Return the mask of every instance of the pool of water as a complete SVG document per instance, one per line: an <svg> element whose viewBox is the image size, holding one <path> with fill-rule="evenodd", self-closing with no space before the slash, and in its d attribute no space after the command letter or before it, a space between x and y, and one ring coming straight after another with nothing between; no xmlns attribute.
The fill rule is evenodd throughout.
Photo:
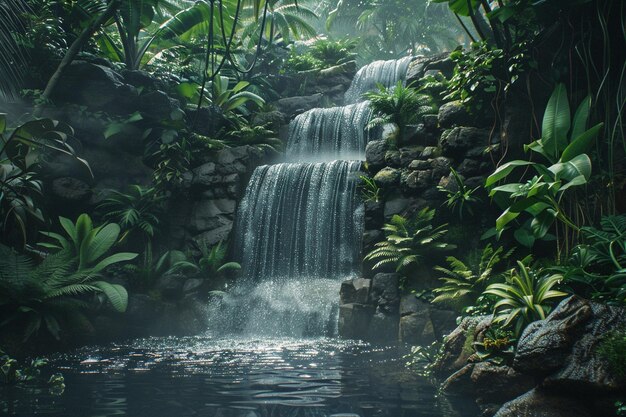
<svg viewBox="0 0 626 417"><path fill-rule="evenodd" d="M385 417L443 417L456 416L443 401L438 399L433 386L406 368L402 356L405 350L400 347L376 347L360 342L331 339L216 339L207 335L187 338L151 338L120 344L83 348L74 352L49 358L51 368L63 373L67 387L63 396L53 396L43 392L35 396L21 388L4 389L0 397L0 413L19 416L106 417L110 416L159 417L203 416L210 417Z"/></svg>

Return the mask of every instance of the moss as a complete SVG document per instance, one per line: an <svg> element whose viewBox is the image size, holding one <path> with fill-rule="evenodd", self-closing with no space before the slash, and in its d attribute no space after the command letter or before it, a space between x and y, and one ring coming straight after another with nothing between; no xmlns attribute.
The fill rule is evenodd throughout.
<svg viewBox="0 0 626 417"><path fill-rule="evenodd" d="M609 366L609 368L614 375L622 380L626 379L626 330L622 330L609 333L609 334L605 339L601 341L597 348L598 353L606 362Z"/></svg>
<svg viewBox="0 0 626 417"><path fill-rule="evenodd" d="M476 326L472 326L466 331L465 336L466 336L464 344L462 348L462 352L464 355L471 356L475 351L474 347L475 337Z"/></svg>

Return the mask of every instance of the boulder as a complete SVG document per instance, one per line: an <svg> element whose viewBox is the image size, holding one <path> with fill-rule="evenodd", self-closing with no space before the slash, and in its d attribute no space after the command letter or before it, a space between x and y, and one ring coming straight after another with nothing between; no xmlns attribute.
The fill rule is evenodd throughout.
<svg viewBox="0 0 626 417"><path fill-rule="evenodd" d="M409 172L401 177L401 184L405 189L412 190L419 190L427 188L428 186L432 184L433 170L421 170L419 171L415 171ZM424 160L419 162L425 162Z"/></svg>
<svg viewBox="0 0 626 417"><path fill-rule="evenodd" d="M372 281L370 279L358 278L342 282L340 289L340 304L351 304L355 303L360 304L368 304L370 300L370 290Z"/></svg>
<svg viewBox="0 0 626 417"><path fill-rule="evenodd" d="M581 399L558 395L546 392L539 389L533 389L527 393L507 403L496 413L495 417L600 417L596 414L591 412Z"/></svg>
<svg viewBox="0 0 626 417"><path fill-rule="evenodd" d="M399 288L399 275L396 273L377 273L373 278L372 282L371 295L372 300L377 306L377 311L387 314L395 315L399 314L400 297Z"/></svg>
<svg viewBox="0 0 626 417"><path fill-rule="evenodd" d="M426 146L423 150L420 155L420 158L425 160L437 157L441 155L441 149L435 146Z"/></svg>
<svg viewBox="0 0 626 417"><path fill-rule="evenodd" d="M414 146L410 146L404 147L399 149L400 163L401 166L404 167L408 166L413 160L417 160L425 147L416 145Z"/></svg>
<svg viewBox="0 0 626 417"><path fill-rule="evenodd" d="M597 347L602 343L603 337L612 331L623 330L626 326L626 309L586 300L576 296L571 296L559 304L546 319L532 323L525 329L519 340L513 366L520 371L546 377L543 383L544 386L557 389L578 390L582 392L624 390L623 382L611 370L608 363L600 357Z"/></svg>
<svg viewBox="0 0 626 417"><path fill-rule="evenodd" d="M402 166L401 161L401 155L399 151L397 150L388 150L385 154L385 161L386 165L392 167L396 168L400 168Z"/></svg>
<svg viewBox="0 0 626 417"><path fill-rule="evenodd" d="M379 187L391 187L397 185L400 179L400 171L394 168L386 167L379 171L373 178L376 183Z"/></svg>
<svg viewBox="0 0 626 417"><path fill-rule="evenodd" d="M491 316L477 316L475 317L467 317L463 319L456 329L444 338L443 342L442 355L435 364L435 369L438 374L446 376L463 368L467 363L470 356L474 353L473 342L477 339L477 335L486 330L491 323Z"/></svg>
<svg viewBox="0 0 626 417"><path fill-rule="evenodd" d="M417 160L412 160L408 166L409 171L410 170L426 170L430 169L431 165L428 161L415 159Z"/></svg>
<svg viewBox="0 0 626 417"><path fill-rule="evenodd" d="M362 242L363 248L363 253L369 253L375 248L375 244L383 240L384 238L384 233L378 229L373 230L366 230L363 234Z"/></svg>
<svg viewBox="0 0 626 417"><path fill-rule="evenodd" d="M149 90L163 90L167 87L163 82L158 79L153 77L147 72L139 70L131 70L125 69L120 72L125 82L126 83L135 87L144 89Z"/></svg>
<svg viewBox="0 0 626 417"><path fill-rule="evenodd" d="M182 112L179 101L168 96L165 92L157 90L141 95L140 100L139 111L153 119L160 120L178 120L182 118Z"/></svg>
<svg viewBox="0 0 626 417"><path fill-rule="evenodd" d="M440 127L447 129L459 126L472 126L474 122L473 118L462 103L458 101L453 101L442 105L439 109L438 116L438 123Z"/></svg>
<svg viewBox="0 0 626 417"><path fill-rule="evenodd" d="M215 200L200 200L193 205L191 213L188 227L191 232L202 232L217 229L223 226L228 225L232 226L232 221L236 206L236 201L228 199L217 199Z"/></svg>
<svg viewBox="0 0 626 417"><path fill-rule="evenodd" d="M372 317L369 326L367 340L378 343L387 344L396 342L398 338L398 333L399 321L397 315L387 314L378 310Z"/></svg>
<svg viewBox="0 0 626 417"><path fill-rule="evenodd" d="M323 95L320 92L309 96L298 96L279 99L275 104L279 111L286 115L290 119L296 115L317 107L321 107Z"/></svg>
<svg viewBox="0 0 626 417"><path fill-rule="evenodd" d="M345 304L340 306L339 310L338 329L339 335L344 338L355 339L367 339L370 325L375 309L373 306L361 304Z"/></svg>
<svg viewBox="0 0 626 417"><path fill-rule="evenodd" d="M381 168L385 166L385 155L389 147L386 141L382 140L375 140L369 142L366 147L366 159L368 166L372 169L376 170Z"/></svg>
<svg viewBox="0 0 626 417"><path fill-rule="evenodd" d="M511 367L506 365L499 365L489 362L480 362L473 365L473 367L470 378L475 388L477 396L492 402L503 403L519 396L525 393L535 387L536 383L533 377L518 372Z"/></svg>
<svg viewBox="0 0 626 417"><path fill-rule="evenodd" d="M425 309L419 312L409 314L401 317L399 324L399 341L413 345L425 346L429 345L437 340L434 327L428 309Z"/></svg>
<svg viewBox="0 0 626 417"><path fill-rule="evenodd" d="M90 199L92 195L92 190L88 184L78 179L70 177L61 177L63 178L58 178L52 181L52 186L51 188L54 199L58 199L61 204L74 205L81 205L87 203Z"/></svg>
<svg viewBox="0 0 626 417"><path fill-rule="evenodd" d="M407 198L403 198L399 197L399 198L390 199L385 202L384 213L384 219L390 219L393 215L405 213L411 204L412 200Z"/></svg>
<svg viewBox="0 0 626 417"><path fill-rule="evenodd" d="M452 160L449 158L440 156L433 159L429 160L432 170L432 179L437 184L442 177L446 177L451 173L450 169L452 165Z"/></svg>
<svg viewBox="0 0 626 417"><path fill-rule="evenodd" d="M221 130L228 125L228 121L225 117L221 109L217 106L209 105L210 106L200 108L199 110L195 109L186 109L185 111L187 120L190 121L189 126L195 132L202 135L210 137L215 137L218 133Z"/></svg>
<svg viewBox="0 0 626 417"><path fill-rule="evenodd" d="M443 132L440 142L442 149L444 155L456 158L462 158L467 151L478 146L487 146L492 142L491 133L488 129L483 129L472 127L456 127Z"/></svg>
<svg viewBox="0 0 626 417"><path fill-rule="evenodd" d="M233 222L225 222L225 224L215 229L210 230L199 234L193 237L193 242L197 247L201 247L205 245L209 247L213 246L219 242L228 240L231 231L233 226Z"/></svg>
<svg viewBox="0 0 626 417"><path fill-rule="evenodd" d="M384 222L384 203L381 201L376 202L374 201L365 201L365 227L368 229L380 229Z"/></svg>

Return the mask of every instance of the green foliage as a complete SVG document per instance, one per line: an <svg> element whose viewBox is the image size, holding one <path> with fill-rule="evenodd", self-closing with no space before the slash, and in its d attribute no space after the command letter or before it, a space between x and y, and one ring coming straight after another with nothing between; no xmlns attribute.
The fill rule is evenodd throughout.
<svg viewBox="0 0 626 417"><path fill-rule="evenodd" d="M320 69L323 67L323 62L319 59L315 57L309 52L302 53L298 53L295 49L292 49L288 58L283 66L282 71L286 73L293 73L310 71Z"/></svg>
<svg viewBox="0 0 626 417"><path fill-rule="evenodd" d="M356 46L356 41L348 38L341 40L336 40L322 39L318 40L311 46L310 51L311 56L320 61L324 67L330 67L346 63L355 59L356 54L353 52Z"/></svg>
<svg viewBox="0 0 626 417"><path fill-rule="evenodd" d="M359 186L363 200L363 201L368 202L380 202L382 198L382 190L376 183L373 178L363 175L359 176L361 182Z"/></svg>
<svg viewBox="0 0 626 417"><path fill-rule="evenodd" d="M65 390L64 378L60 373L52 374L48 380L43 379L42 370L47 364L46 359L36 358L32 359L26 363L20 364L17 360L12 358L0 349L0 385L12 385L25 386L28 384L47 385L49 393L53 395L61 395Z"/></svg>
<svg viewBox="0 0 626 417"><path fill-rule="evenodd" d="M565 87L560 83L555 89L550 99L543 118L541 138L524 147L545 159L550 165L530 160L514 160L500 166L487 179L486 186L491 188L490 193L505 209L496 222L496 229L501 232L524 212L528 213L532 218L531 226L532 236L523 236L516 232L516 237L521 243L531 247L535 240L544 238L555 220L575 230L579 229L568 216L563 207L563 199L567 196L566 192L587 184L590 178L592 166L590 157L586 154L593 145L597 136L603 125L600 123L589 129L586 128L592 98L586 98L578 108L572 121ZM494 187L499 181L507 178L518 167L533 169L538 174L523 182L514 182Z"/></svg>
<svg viewBox="0 0 626 417"><path fill-rule="evenodd" d="M201 254L194 268L198 274L206 278L213 278L218 276L224 272L229 271L240 270L241 266L236 262L225 262L228 247L221 242L217 244L210 248L205 244L200 244L199 249Z"/></svg>
<svg viewBox="0 0 626 417"><path fill-rule="evenodd" d="M574 292L582 296L611 303L623 304L626 300L626 270L624 266L626 262L626 215L619 216L606 216L601 219L599 229L590 226L581 228L581 236L584 243L577 245L573 250L565 264L552 269L564 275L566 283L572 288Z"/></svg>
<svg viewBox="0 0 626 417"><path fill-rule="evenodd" d="M388 123L395 123L398 127L398 134L397 141L399 146L402 142L404 132L408 126L419 122L424 115L436 113L436 109L432 102L432 98L428 95L420 94L415 89L410 86L403 86L402 82L398 82L396 86L388 88L379 83L377 91L368 92L363 95L370 102L369 104L375 115L368 125L369 128Z"/></svg>
<svg viewBox="0 0 626 417"><path fill-rule="evenodd" d="M277 136L276 132L267 128L266 126L253 126L245 125L238 129L230 131L225 135L226 137L225 144L229 146L242 146L246 145L255 147L261 150L266 150L274 152L279 152L282 148L282 141Z"/></svg>
<svg viewBox="0 0 626 417"><path fill-rule="evenodd" d="M16 96L26 67L25 62L26 61L24 52L14 35L24 31L23 21L20 19L20 15L30 10L25 0L8 0L0 3L0 98L12 98Z"/></svg>
<svg viewBox="0 0 626 417"><path fill-rule="evenodd" d="M45 242L38 244L46 248L69 253L77 264L77 270L92 274L98 273L113 264L134 259L138 254L123 252L105 256L117 242L120 234L120 226L115 223L94 227L92 220L88 214L81 214L75 223L66 218L59 217L60 223L65 232L66 236L52 232L40 232L56 242L52 243Z"/></svg>
<svg viewBox="0 0 626 417"><path fill-rule="evenodd" d="M607 364L612 373L621 380L626 379L626 332L622 331L616 331L608 334L597 347L597 352Z"/></svg>
<svg viewBox="0 0 626 417"><path fill-rule="evenodd" d="M175 250L167 251L155 259L151 243L147 244L140 263L125 265L124 269L132 275L132 285L144 291L149 291L160 278L177 275L183 273L195 270L195 267L189 263L187 257L183 252Z"/></svg>
<svg viewBox="0 0 626 417"><path fill-rule="evenodd" d="M514 249L505 252L501 246L496 249L488 244L480 253L476 252L469 256L468 262L464 262L453 256L446 258L449 267L438 266L434 269L444 275L438 279L444 284L432 290L437 296L433 299L433 303L443 303L454 307L463 314L467 314L467 309L478 304L479 299L488 286L495 281L499 281L502 275L498 268L509 259ZM483 298L482 303L487 303Z"/></svg>
<svg viewBox="0 0 626 417"><path fill-rule="evenodd" d="M544 319L549 312L554 300L565 296L568 294L552 289L563 280L563 276L559 274L550 274L545 271L528 267L523 262L518 261L518 268L509 272L504 283L494 283L488 286L484 293L498 297L495 306L495 314L494 323L501 323L503 328L513 325L515 335L519 336L524 328L533 321Z"/></svg>
<svg viewBox="0 0 626 417"><path fill-rule="evenodd" d="M41 119L29 121L12 130L8 128L6 114L0 114L0 224L6 237L12 232L21 234L22 243L26 243L29 220L44 221L43 213L37 202L38 197L43 193L42 183L37 172L44 161L52 154L62 154L70 156L81 163L89 170L89 166L86 161L77 157L69 141L73 134L72 128L66 124L50 119Z"/></svg>
<svg viewBox="0 0 626 417"><path fill-rule="evenodd" d="M436 341L427 346L412 346L410 353L404 356L406 362L406 366L415 371L417 375L428 378L432 378L434 371L434 367L437 361L442 356L442 346L441 342Z"/></svg>
<svg viewBox="0 0 626 417"><path fill-rule="evenodd" d="M461 221L463 221L463 216L466 211L469 215L473 215L473 206L481 202L480 198L475 195L480 188L479 186L472 189L468 188L463 179L453 168L450 168L451 173L455 182L456 187L452 190L450 190L442 186L437 186L438 190L445 193L447 198L444 203L450 210L454 212L456 211Z"/></svg>
<svg viewBox="0 0 626 417"><path fill-rule="evenodd" d="M0 310L6 318L0 325L5 326L15 322L24 332L24 340L27 340L43 328L58 340L64 324L87 320L81 311L91 306L85 299L85 295L94 294L104 296L115 310L121 312L126 311L128 296L124 287L100 279L101 265L92 268L80 270L76 258L69 249L62 250L45 258L40 265L35 266L29 257L18 254L7 246L0 245Z"/></svg>
<svg viewBox="0 0 626 417"><path fill-rule="evenodd" d="M391 264L395 266L397 272L401 272L411 266L418 264L423 257L430 254L454 248L455 246L441 241L447 232L445 224L435 227L432 223L436 213L435 209L423 208L413 218L408 219L399 215L394 215L390 223L383 226L386 236L385 240L376 244L376 248L365 256L365 260L376 261L373 267L375 269Z"/></svg>
<svg viewBox="0 0 626 417"><path fill-rule="evenodd" d="M156 188L148 188L137 185L132 185L128 187L128 194L113 190L108 190L108 197L98 206L98 210L102 211L104 219L118 224L124 232L119 240L122 241L130 234L136 232L143 234L148 238L152 238L158 229L160 222L159 218L162 214L162 208L163 196L158 194Z"/></svg>
<svg viewBox="0 0 626 417"><path fill-rule="evenodd" d="M470 112L479 113L487 110L507 93L518 79L521 74L536 65L530 58L525 44L516 44L516 50L508 53L501 49L493 48L486 42L472 43L469 50L457 49L449 55L455 64L454 74L447 84L447 90L443 100L450 101L458 100L467 107Z"/></svg>
<svg viewBox="0 0 626 417"><path fill-rule="evenodd" d="M177 188L184 180L184 175L191 167L191 163L193 156L193 148L191 142L184 138L174 142L161 144L158 149L150 157L155 166L153 174L153 182L155 187L159 193L167 192Z"/></svg>

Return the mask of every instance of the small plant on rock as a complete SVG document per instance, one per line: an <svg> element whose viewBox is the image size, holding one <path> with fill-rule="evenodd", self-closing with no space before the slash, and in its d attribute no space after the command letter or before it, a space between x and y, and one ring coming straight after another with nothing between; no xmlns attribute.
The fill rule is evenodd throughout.
<svg viewBox="0 0 626 417"><path fill-rule="evenodd" d="M376 183L373 179L362 174L359 178L361 179L360 188L362 198L366 202L377 202L381 201L382 195L382 190Z"/></svg>
<svg viewBox="0 0 626 417"><path fill-rule="evenodd" d="M445 193L447 198L444 203L452 212L456 212L462 222L464 213L466 212L470 215L473 215L473 206L481 201L479 197L476 196L476 192L481 188L478 186L472 189L467 186L464 181L454 168L450 168L450 170L456 186L454 190L450 190L442 186L437 186L438 190Z"/></svg>

